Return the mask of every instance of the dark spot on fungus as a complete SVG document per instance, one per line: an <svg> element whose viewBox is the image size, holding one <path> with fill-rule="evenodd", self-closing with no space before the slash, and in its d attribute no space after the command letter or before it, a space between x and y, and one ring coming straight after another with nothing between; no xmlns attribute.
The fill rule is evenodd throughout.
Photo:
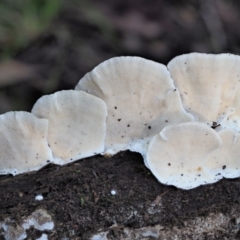
<svg viewBox="0 0 240 240"><path fill-rule="evenodd" d="M47 163L50 163L50 160L47 160Z"/></svg>
<svg viewBox="0 0 240 240"><path fill-rule="evenodd" d="M130 127L130 124L128 124L127 127Z"/></svg>
<svg viewBox="0 0 240 240"><path fill-rule="evenodd" d="M165 122L168 122L168 120L165 120Z"/></svg>
<svg viewBox="0 0 240 240"><path fill-rule="evenodd" d="M118 119L118 121L121 121L121 119Z"/></svg>
<svg viewBox="0 0 240 240"><path fill-rule="evenodd" d="M114 108L117 109L116 105Z"/></svg>
<svg viewBox="0 0 240 240"><path fill-rule="evenodd" d="M174 93L176 90L178 89L174 89Z"/></svg>
<svg viewBox="0 0 240 240"><path fill-rule="evenodd" d="M226 165L223 165L222 168L223 170L226 169Z"/></svg>
<svg viewBox="0 0 240 240"><path fill-rule="evenodd" d="M183 174L180 175L183 176Z"/></svg>
<svg viewBox="0 0 240 240"><path fill-rule="evenodd" d="M151 128L151 126L148 126L149 131Z"/></svg>
<svg viewBox="0 0 240 240"><path fill-rule="evenodd" d="M171 166L171 163L168 163L168 166Z"/></svg>
<svg viewBox="0 0 240 240"><path fill-rule="evenodd" d="M219 124L218 123L213 121L211 128L215 129L216 128L221 125Z"/></svg>

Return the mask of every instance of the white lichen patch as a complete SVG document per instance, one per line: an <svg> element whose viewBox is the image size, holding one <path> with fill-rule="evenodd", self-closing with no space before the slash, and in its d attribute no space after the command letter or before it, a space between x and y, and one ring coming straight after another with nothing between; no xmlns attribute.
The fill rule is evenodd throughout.
<svg viewBox="0 0 240 240"><path fill-rule="evenodd" d="M42 209L39 209L37 210L31 214L28 218L24 220L22 225L24 229L29 229L31 226L41 231L47 230L51 230L54 228L54 224L52 220L52 217L48 214L46 210Z"/></svg>
<svg viewBox="0 0 240 240"><path fill-rule="evenodd" d="M3 221L5 222L0 222L0 229L4 230L3 231L3 235L6 240L22 240L26 239L27 235L25 230L22 226L16 225L16 223L10 219L8 218Z"/></svg>
<svg viewBox="0 0 240 240"><path fill-rule="evenodd" d="M31 227L41 231L50 230L54 229L54 224L52 218L47 212L47 211L43 209L39 209L34 212L28 217L23 219L22 223L18 223L8 218L3 221L5 222L0 223L0 228L2 228L4 232L3 233L4 236L6 240L23 240L27 238L27 235L26 230L27 230ZM46 236L42 236L45 237L46 240Z"/></svg>
<svg viewBox="0 0 240 240"><path fill-rule="evenodd" d="M108 232L107 230L106 232L102 232L95 234L94 235L90 237L90 240L108 240L107 236Z"/></svg>

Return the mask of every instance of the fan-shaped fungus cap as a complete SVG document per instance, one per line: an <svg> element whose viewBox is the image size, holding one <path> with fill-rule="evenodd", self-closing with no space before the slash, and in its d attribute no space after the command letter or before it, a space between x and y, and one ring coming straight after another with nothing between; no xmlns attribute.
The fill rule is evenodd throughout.
<svg viewBox="0 0 240 240"><path fill-rule="evenodd" d="M202 167L207 158L215 149L219 148L221 144L221 140L218 134L211 128L204 123L194 122L188 122L165 127L160 133L154 137L149 146L146 159L148 166L157 179L162 183L169 185L173 185L179 188L186 189L190 189L203 184L212 183L216 181L213 176L206 171L207 170Z"/></svg>
<svg viewBox="0 0 240 240"><path fill-rule="evenodd" d="M192 53L176 57L169 62L168 68L175 83L181 94L183 100L183 104L186 110L193 114L198 120L206 122L215 122L223 124L224 126L231 125L240 130L240 97L239 93L240 89L240 56L229 54L221 54L217 55L209 54Z"/></svg>
<svg viewBox="0 0 240 240"><path fill-rule="evenodd" d="M208 169L211 174L213 174L216 179L221 179L222 177L229 178L236 178L240 176L240 138L239 133L233 130L229 129L224 129L218 132L221 138L223 143L221 147L213 152L207 159L207 160L204 165L204 168Z"/></svg>
<svg viewBox="0 0 240 240"><path fill-rule="evenodd" d="M30 113L20 111L22 112L10 112L0 115L0 174L12 174L14 175L30 171L38 170L48 163L52 160L52 154L47 142L48 121L45 119L39 119Z"/></svg>
<svg viewBox="0 0 240 240"><path fill-rule="evenodd" d="M186 113L182 106L178 90L174 86L173 82L166 67L163 65L152 61L137 57L116 57L102 63L81 79L76 87L76 90L82 90L94 95L102 99L106 102L108 108L107 125L107 133L105 143L105 154L114 154L122 150L130 149L143 153L144 139L149 139L157 133L164 127L170 124L189 121L193 119L191 115Z"/></svg>
<svg viewBox="0 0 240 240"><path fill-rule="evenodd" d="M33 114L40 118L45 118L49 120L48 141L52 150L55 164L65 164L72 161L95 155L95 154L102 153L104 149L104 141L106 133L106 120L107 110L106 105L102 100L82 91L69 90L65 91L62 91L49 95L41 97L35 104L32 110Z"/></svg>

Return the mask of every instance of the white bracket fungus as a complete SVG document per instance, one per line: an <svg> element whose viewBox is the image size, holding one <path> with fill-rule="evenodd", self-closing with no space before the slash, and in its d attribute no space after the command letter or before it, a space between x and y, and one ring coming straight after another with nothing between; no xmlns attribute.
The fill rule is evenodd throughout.
<svg viewBox="0 0 240 240"><path fill-rule="evenodd" d="M40 231L46 231L53 230L54 226L54 222L53 222L52 218L45 209L37 209L37 210L33 212L29 217L23 218L21 222L19 223L14 221L9 218L4 219L4 221L0 223L0 228L2 231L2 233L6 240L18 240L31 239L26 235L28 235L26 231L31 228L34 228ZM44 234L42 234L43 237L38 239L47 239L46 238L46 233L44 238Z"/></svg>
<svg viewBox="0 0 240 240"><path fill-rule="evenodd" d="M179 93L175 87L167 69L164 65L138 57L116 57L104 62L95 68L81 79L76 87L76 90L82 90L94 95L102 99L106 102L108 108L107 125L107 131L105 143L105 154L114 154L120 151L128 149L140 152L144 154L147 141L161 130L164 127L176 123L191 121L194 118L183 109Z"/></svg>
<svg viewBox="0 0 240 240"><path fill-rule="evenodd" d="M221 139L217 133L205 123L193 122L188 122L165 127L160 133L154 137L150 144L146 158L148 166L157 179L162 183L175 186L184 189L188 189L196 187L203 184L212 183L216 181L213 176L206 171L203 166L207 158L213 151L221 146Z"/></svg>
<svg viewBox="0 0 240 240"><path fill-rule="evenodd" d="M197 120L210 123L215 122L224 126L231 126L240 130L240 94L239 96L240 88L240 57L232 54L220 54L218 55L210 54L192 53L179 56L170 61L168 65L168 68L175 83L181 94L184 106L186 110L194 115Z"/></svg>
<svg viewBox="0 0 240 240"><path fill-rule="evenodd" d="M57 164L65 164L72 161L95 155L104 151L104 141L106 133L106 122L107 110L106 105L102 100L82 91L68 90L66 91L62 91L49 95L41 97L35 104L32 110L32 113L39 118L45 118L49 120L48 141L53 153L53 162Z"/></svg>
<svg viewBox="0 0 240 240"><path fill-rule="evenodd" d="M104 62L85 75L79 82L75 90L62 91L40 98L33 107L32 112L35 116L45 119L38 119L29 113L21 112L12 112L0 115L0 174L16 174L39 169L49 162L64 164L100 153L110 155L127 149L139 152L143 155L145 164L152 172L160 182L185 189L189 189L205 184L215 182L224 177L229 178L240 177L240 85L240 56L229 54L221 54L217 55L209 54L192 53L179 56L170 61L167 67L158 63L138 57L116 57Z"/></svg>
<svg viewBox="0 0 240 240"><path fill-rule="evenodd" d="M52 154L47 142L48 121L45 119L39 119L30 113L26 112L10 112L0 115L0 174L10 174L14 175L30 171L38 170L49 163L52 159Z"/></svg>

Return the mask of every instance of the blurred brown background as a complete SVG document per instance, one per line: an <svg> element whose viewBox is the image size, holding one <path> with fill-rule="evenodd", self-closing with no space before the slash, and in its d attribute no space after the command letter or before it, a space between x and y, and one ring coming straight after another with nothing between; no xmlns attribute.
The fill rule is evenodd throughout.
<svg viewBox="0 0 240 240"><path fill-rule="evenodd" d="M80 78L99 63L114 56L129 55L141 56L165 64L174 57L181 54L192 52L221 53L226 52L240 54L240 1L222 0L191 0L187 1L175 0L60 0L1 0L0 5L0 113L13 110L23 110L30 111L35 101L43 95L52 93L59 90L74 88Z"/></svg>

